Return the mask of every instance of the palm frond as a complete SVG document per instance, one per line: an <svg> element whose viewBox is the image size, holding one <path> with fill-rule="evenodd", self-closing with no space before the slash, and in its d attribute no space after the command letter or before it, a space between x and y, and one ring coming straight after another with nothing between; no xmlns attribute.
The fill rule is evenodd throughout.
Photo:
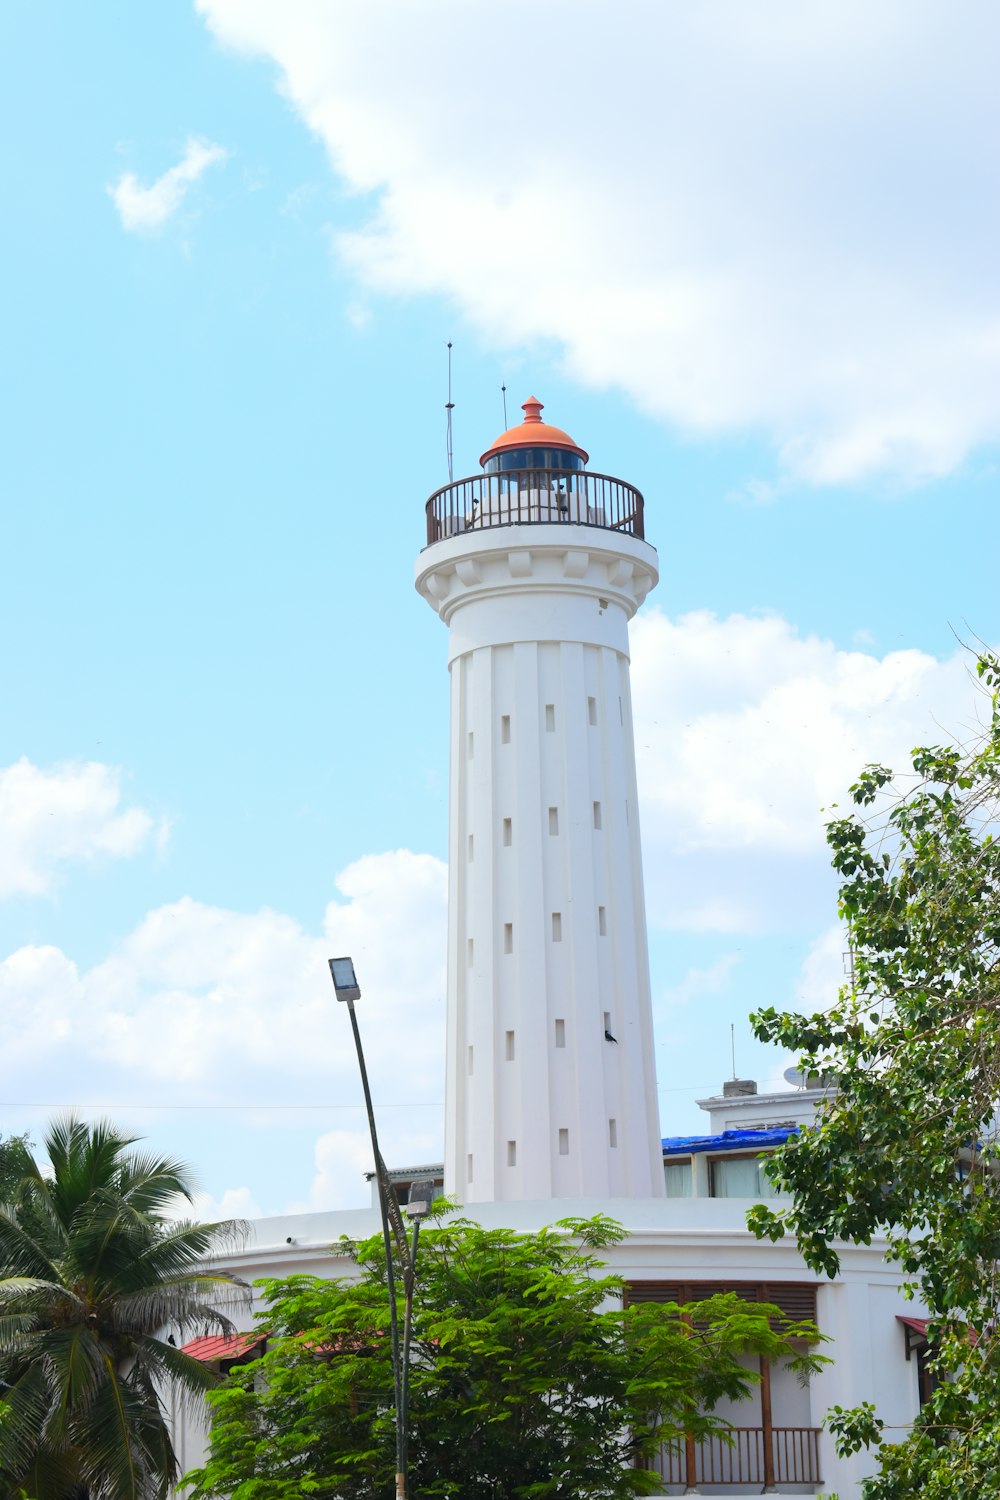
<svg viewBox="0 0 1000 1500"><path fill-rule="evenodd" d="M3 1276L0 1280L0 1301L15 1302L39 1292L56 1299L66 1301L82 1307L83 1305L77 1293L60 1280L20 1276Z"/></svg>
<svg viewBox="0 0 1000 1500"><path fill-rule="evenodd" d="M194 1188L190 1166L182 1161L133 1152L122 1165L119 1184L122 1197L134 1210L144 1214L158 1213L169 1207L173 1199L180 1197L193 1202Z"/></svg>
<svg viewBox="0 0 1000 1500"><path fill-rule="evenodd" d="M38 1448L48 1408L48 1387L43 1368L39 1365L32 1365L16 1380L8 1385L3 1398L3 1410L2 1441L0 1445L0 1492L10 1491L15 1494L18 1480L30 1467Z"/></svg>
<svg viewBox="0 0 1000 1500"><path fill-rule="evenodd" d="M29 1313L0 1314L0 1366L9 1352L15 1351L17 1347L36 1325L36 1315Z"/></svg>
<svg viewBox="0 0 1000 1500"><path fill-rule="evenodd" d="M59 1448L68 1444L72 1425L88 1407L106 1376L107 1356L92 1332L85 1327L78 1325L70 1328L51 1330L46 1334L43 1346L44 1358L49 1370L49 1407L44 1430L46 1439Z"/></svg>
<svg viewBox="0 0 1000 1500"><path fill-rule="evenodd" d="M135 1372L145 1372L160 1388L171 1383L182 1397L200 1398L219 1383L220 1377L214 1367L158 1339L146 1338L138 1342L135 1349Z"/></svg>
<svg viewBox="0 0 1000 1500"><path fill-rule="evenodd" d="M79 1433L84 1461L83 1467L89 1487L104 1500L148 1500L152 1494L164 1491L149 1489L148 1462L141 1434L143 1403L137 1393L131 1393L109 1360L106 1377L86 1412L85 1431Z"/></svg>
<svg viewBox="0 0 1000 1500"><path fill-rule="evenodd" d="M247 1284L219 1273L177 1279L173 1282L159 1283L116 1297L108 1310L109 1322L118 1329L150 1334L171 1324L183 1332L190 1328L209 1328L222 1334L233 1333L233 1324L222 1308L242 1309L250 1307L252 1295Z"/></svg>
<svg viewBox="0 0 1000 1500"><path fill-rule="evenodd" d="M10 1275L39 1276L52 1280L57 1274L52 1257L39 1241L30 1217L24 1222L17 1207L11 1204L0 1206L0 1272Z"/></svg>
<svg viewBox="0 0 1000 1500"><path fill-rule="evenodd" d="M185 1220L174 1221L168 1229L150 1245L149 1256L153 1257L158 1253L167 1255L173 1246L189 1256L189 1261L204 1261L216 1248L240 1249L245 1243L251 1227L249 1221L240 1218L205 1223Z"/></svg>

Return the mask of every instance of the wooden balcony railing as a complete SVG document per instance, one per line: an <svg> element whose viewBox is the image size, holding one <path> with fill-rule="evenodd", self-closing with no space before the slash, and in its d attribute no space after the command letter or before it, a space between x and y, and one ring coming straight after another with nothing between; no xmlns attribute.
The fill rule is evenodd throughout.
<svg viewBox="0 0 1000 1500"><path fill-rule="evenodd" d="M819 1428L776 1427L770 1428L770 1453L765 1442L765 1428L729 1428L730 1442L716 1433L698 1441L690 1439L663 1446L652 1466L661 1476L665 1485L692 1488L697 1485L773 1487L777 1485L820 1485L818 1452Z"/></svg>
<svg viewBox="0 0 1000 1500"><path fill-rule="evenodd" d="M617 478L585 471L538 469L479 474L451 483L431 495L426 504L428 546L459 533L495 527L532 524L566 524L620 531L643 539L643 497L638 490Z"/></svg>

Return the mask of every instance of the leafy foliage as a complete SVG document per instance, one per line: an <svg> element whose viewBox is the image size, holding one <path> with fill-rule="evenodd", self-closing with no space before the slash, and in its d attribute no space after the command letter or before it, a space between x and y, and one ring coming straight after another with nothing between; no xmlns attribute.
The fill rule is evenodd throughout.
<svg viewBox="0 0 1000 1500"><path fill-rule="evenodd" d="M601 1217L585 1221L568 1220L529 1236L459 1220L424 1232L416 1277L410 1413L410 1493L427 1497L487 1493L499 1500L627 1496L660 1488L659 1477L644 1467L662 1440L712 1427L711 1409L721 1398L747 1395L756 1377L739 1359L750 1353L794 1359L803 1370L816 1367L818 1356L793 1351L792 1335L816 1338L812 1325L789 1325L776 1310L721 1295L697 1306L621 1305L622 1281L608 1273L595 1253L622 1238L621 1227ZM380 1500L392 1491L394 1468L392 1381L387 1290L381 1238L346 1247L356 1260L358 1279L324 1280L306 1276L263 1282L270 1350L210 1396L214 1413L211 1456L204 1468L186 1477L196 1500L295 1500L306 1495L329 1500Z"/></svg>
<svg viewBox="0 0 1000 1500"><path fill-rule="evenodd" d="M0 1139L0 1202L4 1202L12 1195L26 1168L26 1164L30 1158L31 1143L27 1134Z"/></svg>
<svg viewBox="0 0 1000 1500"><path fill-rule="evenodd" d="M773 1156L768 1173L794 1200L780 1212L758 1205L749 1216L756 1234L774 1239L791 1229L809 1266L832 1277L838 1270L837 1239L868 1244L877 1234L888 1237L888 1253L932 1311L933 1368L941 1381L907 1442L880 1447L881 1473L865 1487L869 1500L907 1496L1000 1495L1000 1341L1000 1149L996 1106L1000 1097L1000 663L988 653L978 660L978 674L990 692L990 726L973 747L935 746L913 752L913 783L901 788L883 766L868 766L851 790L856 812L828 824L828 840L840 879L840 910L848 929L853 978L829 1012L808 1016L762 1011L753 1018L757 1036L795 1050L805 1071L833 1077L837 1083L816 1124ZM843 1426L845 1445L879 1441L879 1431L860 1414Z"/></svg>
<svg viewBox="0 0 1000 1500"><path fill-rule="evenodd" d="M89 1126L72 1117L54 1122L46 1138L51 1174L45 1174L25 1149L19 1160L20 1175L0 1213L0 1500L160 1500L177 1471L161 1395L169 1385L199 1397L213 1378L204 1366L167 1341L167 1330L232 1329L215 1302L247 1297L230 1276L206 1269L204 1260L218 1241L239 1228L231 1224L202 1225L165 1218L178 1198L192 1198L185 1167L128 1149L135 1143L105 1122Z"/></svg>

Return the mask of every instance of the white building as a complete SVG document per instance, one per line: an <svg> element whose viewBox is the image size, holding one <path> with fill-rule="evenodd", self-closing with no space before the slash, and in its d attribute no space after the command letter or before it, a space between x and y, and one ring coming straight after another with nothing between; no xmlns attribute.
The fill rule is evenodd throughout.
<svg viewBox="0 0 1000 1500"><path fill-rule="evenodd" d="M758 1243L744 1227L748 1203L773 1191L760 1172L761 1155L810 1118L823 1090L809 1088L760 1096L752 1083L732 1079L719 1096L699 1102L709 1117L704 1136L661 1138L658 1120L630 697L627 623L658 579L656 552L645 539L643 497L625 482L586 470L587 454L566 433L541 420L541 403L530 399L522 423L502 434L482 457L483 473L448 485L427 501L427 544L417 563L416 586L448 626L451 693L447 1076L444 1167L395 1172L400 1199L415 1175L440 1174L444 1187L484 1224L536 1229L566 1215L610 1214L625 1225L628 1237L607 1255L633 1299L686 1300L729 1289L816 1319L834 1362L804 1388L783 1371L765 1369L755 1398L721 1413L734 1425L734 1447L710 1441L663 1454L663 1492L740 1496L763 1492L857 1496L867 1457L838 1461L821 1421L829 1407L874 1400L891 1436L901 1435L919 1410L924 1326L877 1245L843 1250L841 1275L832 1283L811 1276L791 1243ZM328 1247L341 1236L375 1233L379 1223L374 1194L369 1210L257 1221L249 1247L226 1262L247 1279L298 1272L344 1274ZM225 1366L262 1342L257 1334L236 1342L198 1341L194 1351ZM204 1434L182 1423L177 1434L184 1468L200 1462Z"/></svg>

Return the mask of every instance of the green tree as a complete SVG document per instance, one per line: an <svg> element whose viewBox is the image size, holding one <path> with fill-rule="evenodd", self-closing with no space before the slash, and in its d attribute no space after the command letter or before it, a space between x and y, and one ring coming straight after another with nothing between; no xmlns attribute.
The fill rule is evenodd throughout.
<svg viewBox="0 0 1000 1500"><path fill-rule="evenodd" d="M837 1240L861 1243L886 1235L889 1254L930 1309L932 1362L940 1383L906 1441L879 1447L879 1474L864 1487L868 1500L902 1497L1000 1496L1000 1159L996 1113L1000 1090L1000 718L1000 663L988 654L978 660L978 673L990 694L990 725L972 747L934 746L913 752L913 778L900 786L886 767L868 765L851 791L856 811L828 824L828 840L840 879L840 912L846 923L853 974L831 1011L809 1016L762 1011L754 1019L756 1034L796 1051L805 1070L834 1076L838 1085L815 1124L774 1156L768 1175L793 1197L789 1208L755 1207L750 1227L774 1240L790 1229L810 1267L832 1276L839 1267ZM844 1452L879 1439L879 1424L870 1408L836 1415Z"/></svg>
<svg viewBox="0 0 1000 1500"><path fill-rule="evenodd" d="M25 1170L25 1165L32 1147L29 1137L26 1133L20 1136L12 1136L0 1139L0 1202L6 1201L13 1193Z"/></svg>
<svg viewBox="0 0 1000 1500"><path fill-rule="evenodd" d="M461 1219L423 1233L415 1289L410 1415L410 1493L425 1496L491 1495L496 1500L564 1500L599 1497L615 1500L661 1487L660 1477L645 1467L661 1442L718 1427L710 1412L719 1399L746 1396L756 1377L739 1359L750 1352L796 1360L801 1369L815 1368L819 1358L791 1344L792 1336L816 1338L812 1325L789 1325L778 1312L723 1295L689 1308L644 1304L622 1307L620 1278L609 1274L596 1253L623 1237L619 1225L600 1219L565 1221L534 1234L483 1228ZM212 1453L204 1468L186 1477L196 1500L225 1496L238 1500L377 1500L392 1494L394 1465L391 1355L382 1239L345 1247L356 1260L358 1279L326 1280L305 1276L263 1282L269 1350L213 1393Z"/></svg>
<svg viewBox="0 0 1000 1500"><path fill-rule="evenodd" d="M165 1217L180 1199L192 1199L186 1167L130 1149L136 1143L107 1123L88 1125L71 1116L53 1123L47 1135L48 1173L24 1151L20 1179L0 1209L0 1500L161 1500L177 1471L162 1397L169 1386L199 1398L213 1379L204 1365L181 1352L171 1339L192 1330L232 1330L218 1303L248 1302L249 1292L227 1274L206 1268L205 1259L216 1245L239 1234L240 1225L178 1222Z"/></svg>

